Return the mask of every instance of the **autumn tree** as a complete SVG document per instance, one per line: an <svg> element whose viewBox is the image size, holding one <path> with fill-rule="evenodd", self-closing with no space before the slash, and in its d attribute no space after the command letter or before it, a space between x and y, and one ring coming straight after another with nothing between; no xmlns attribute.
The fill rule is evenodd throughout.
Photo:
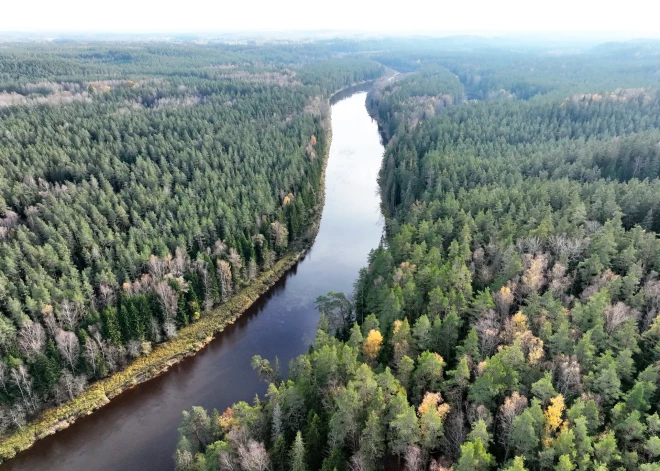
<svg viewBox="0 0 660 471"><path fill-rule="evenodd" d="M380 351L383 339L382 335L379 331L375 330L371 330L367 337L364 341L363 348L363 352L366 360L369 364L373 365L377 358Z"/></svg>

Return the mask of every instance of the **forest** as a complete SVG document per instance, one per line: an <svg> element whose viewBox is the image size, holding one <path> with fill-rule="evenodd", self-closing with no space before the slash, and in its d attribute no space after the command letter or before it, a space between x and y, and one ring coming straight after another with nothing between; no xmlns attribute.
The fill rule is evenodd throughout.
<svg viewBox="0 0 660 471"><path fill-rule="evenodd" d="M63 42L14 44L0 49L0 315L0 432L12 433L23 428L28 420L52 406L75 399L90 382L112 375L224 303L268 270L285 254L303 249L313 238L322 192L321 183L329 137L327 99L339 88L381 76L385 67L369 59L341 58L329 45L281 46L106 43Z"/></svg>
<svg viewBox="0 0 660 471"><path fill-rule="evenodd" d="M364 44L365 56L399 72L393 79L377 82L367 97L367 108L377 121L387 144L379 180L386 231L382 244L372 252L351 293L327 293L316 300L321 317L309 352L292 361L284 378L275 359L253 357L253 369L268 385L267 396L220 411L195 407L183 412L174 464L179 471L243 470L248 471L368 471L381 469L479 471L493 470L520 471L660 471L660 463L660 146L660 62L657 43L604 44L583 54L559 56L532 50L466 49L460 41L441 40L435 43L400 41L385 49L379 42Z"/></svg>

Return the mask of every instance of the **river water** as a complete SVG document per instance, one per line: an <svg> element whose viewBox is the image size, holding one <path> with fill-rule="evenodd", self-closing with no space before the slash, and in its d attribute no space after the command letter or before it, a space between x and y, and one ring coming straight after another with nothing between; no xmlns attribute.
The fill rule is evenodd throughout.
<svg viewBox="0 0 660 471"><path fill-rule="evenodd" d="M127 391L93 414L79 420L67 429L36 443L33 447L0 466L0 470L50 471L173 470L173 455L177 441L177 429L182 411L195 405L222 410L241 399L250 402L258 394L263 397L266 387L250 366L252 356L258 354L271 360L277 356L284 367L293 358L306 352L314 337L318 316L314 306L315 297L331 290L350 293L360 268L366 265L369 252L379 244L383 227L376 181L383 153L377 126L367 113L365 106L366 93L359 91L332 105L332 140L326 175L326 197L319 232L311 251L281 280L234 324L230 326L195 356L184 360L162 375Z"/></svg>

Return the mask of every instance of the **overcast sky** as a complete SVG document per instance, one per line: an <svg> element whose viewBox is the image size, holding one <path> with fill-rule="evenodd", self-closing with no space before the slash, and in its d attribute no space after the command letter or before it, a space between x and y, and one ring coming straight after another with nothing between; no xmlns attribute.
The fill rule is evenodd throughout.
<svg viewBox="0 0 660 471"><path fill-rule="evenodd" d="M78 0L4 0L0 13L0 32L25 31L31 32L60 31L138 32L260 30L349 30L403 32L413 31L442 33L488 31L496 32L601 31L625 32L639 37L660 36L660 1L656 0L420 0L329 0L118 0L100 1Z"/></svg>

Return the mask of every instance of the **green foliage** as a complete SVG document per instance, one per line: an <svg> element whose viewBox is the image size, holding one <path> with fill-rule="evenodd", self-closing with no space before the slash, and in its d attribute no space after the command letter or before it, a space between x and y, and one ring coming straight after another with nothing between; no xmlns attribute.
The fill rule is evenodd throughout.
<svg viewBox="0 0 660 471"><path fill-rule="evenodd" d="M389 424L390 431L388 441L388 446L392 453L403 455L409 445L415 445L419 439L419 426L413 405L406 408L394 417L394 418Z"/></svg>
<svg viewBox="0 0 660 471"><path fill-rule="evenodd" d="M305 445L300 431L298 431L291 449L290 456L290 471L307 471L306 460L306 456Z"/></svg>
<svg viewBox="0 0 660 471"><path fill-rule="evenodd" d="M381 469L386 456L405 457L410 468L418 457L425 469L432 460L453 460L453 470L655 470L659 451L658 386L660 282L660 238L660 153L660 96L657 89L658 59L638 51L639 63L610 44L585 53L579 59L526 52L443 50L444 41L421 40L416 44L394 42L373 57L403 73L376 84L367 97L368 108L379 124L387 144L379 179L386 225L384 244L372 252L355 285L355 306L336 292L318 299L323 321L309 354L295 361L291 380L280 387L297 397L305 416L313 411L314 454L325 448L325 460L307 461L310 469ZM376 362L362 362L362 343L373 329L385 339ZM299 420L293 417L288 438L290 447Z"/></svg>
<svg viewBox="0 0 660 471"><path fill-rule="evenodd" d="M455 467L455 471L469 471L473 470L480 471L485 471L489 470L495 461L494 457L488 453L482 442L481 438L477 438L474 442L467 442L461 446L461 455Z"/></svg>
<svg viewBox="0 0 660 471"><path fill-rule="evenodd" d="M190 412L186 411L183 412L183 418L179 428L180 437L185 440L186 443L190 444L190 448L192 452L204 451L205 447L211 442L211 421L206 411L202 407L194 406Z"/></svg>
<svg viewBox="0 0 660 471"><path fill-rule="evenodd" d="M334 49L316 44L298 49L283 45L255 49L222 45L202 47L191 44L87 44L82 50L78 43L26 44L10 44L0 52L0 237L0 351L21 360L28 372L20 386L5 387L0 399L3 408L18 408L28 399L30 413L72 394L61 371L66 364L79 375L77 382L104 377L150 351L153 344L172 339L180 329L196 321L273 267L276 252L282 259L302 248L313 234L318 214L323 169L329 142L327 100L337 89L382 75L383 66L367 59L335 57ZM21 341L34 321L43 326L29 346ZM77 346L67 332L78 334Z"/></svg>
<svg viewBox="0 0 660 471"><path fill-rule="evenodd" d="M524 458L519 456L516 456L510 466L506 467L503 471L527 471L527 469L524 465Z"/></svg>

